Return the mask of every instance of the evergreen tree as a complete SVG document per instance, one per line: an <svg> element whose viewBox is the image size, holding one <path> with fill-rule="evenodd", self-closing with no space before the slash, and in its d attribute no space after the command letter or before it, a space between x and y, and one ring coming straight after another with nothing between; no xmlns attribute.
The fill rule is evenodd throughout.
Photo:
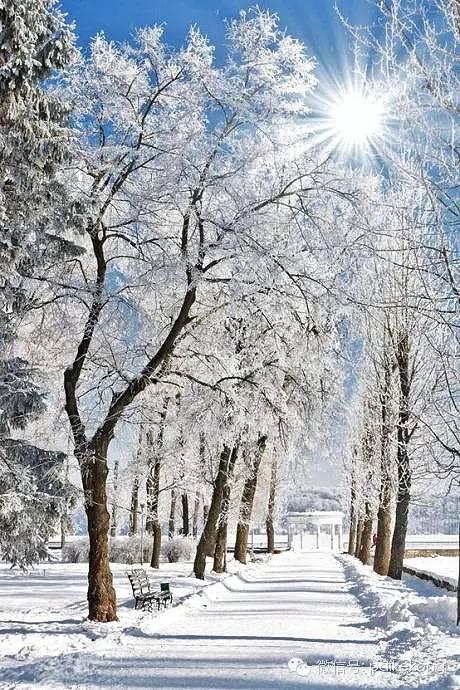
<svg viewBox="0 0 460 690"><path fill-rule="evenodd" d="M75 50L73 33L53 0L0 0L0 549L3 557L21 565L29 564L39 558L59 501L64 500L67 494L66 483L58 478L63 469L63 455L41 450L10 437L13 430L20 430L44 411L44 397L34 381L34 371L27 361L14 353L15 336L19 319L32 300L31 279L48 263L79 252L78 248L61 234L66 225L66 202L64 188L57 180L57 174L68 156L70 140L66 109L48 87L47 82L70 61Z"/></svg>

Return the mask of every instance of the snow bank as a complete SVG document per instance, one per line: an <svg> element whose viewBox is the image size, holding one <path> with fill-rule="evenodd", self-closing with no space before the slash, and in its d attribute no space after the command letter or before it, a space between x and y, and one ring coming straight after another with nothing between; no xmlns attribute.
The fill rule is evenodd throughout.
<svg viewBox="0 0 460 690"><path fill-rule="evenodd" d="M382 660L395 670L409 687L419 683L421 677L427 688L434 690L460 687L460 666L458 652L460 641L460 629L456 625L456 594L444 592L433 585L413 577L407 577L401 582L377 575L369 566L364 566L356 559L349 556L339 556L349 583L349 589L358 599L368 618L368 627L380 628L384 634L382 646Z"/></svg>
<svg viewBox="0 0 460 690"><path fill-rule="evenodd" d="M419 573L427 575L431 577L445 581L456 588L458 580L459 559L455 556L434 556L432 557L421 557L409 558L405 560L404 565Z"/></svg>

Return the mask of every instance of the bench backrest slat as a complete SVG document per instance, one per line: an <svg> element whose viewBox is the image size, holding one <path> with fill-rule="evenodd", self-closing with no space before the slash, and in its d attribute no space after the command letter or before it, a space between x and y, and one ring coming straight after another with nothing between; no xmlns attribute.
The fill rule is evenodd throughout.
<svg viewBox="0 0 460 690"><path fill-rule="evenodd" d="M126 573L131 585L134 597L140 597L147 594L151 594L153 591L149 578L145 570L141 569L134 569ZM160 591L165 595L170 592L170 586L169 582L160 582Z"/></svg>
<svg viewBox="0 0 460 690"><path fill-rule="evenodd" d="M134 597L141 595L146 594L151 592L150 583L146 571L142 569L134 569L127 573L133 592Z"/></svg>

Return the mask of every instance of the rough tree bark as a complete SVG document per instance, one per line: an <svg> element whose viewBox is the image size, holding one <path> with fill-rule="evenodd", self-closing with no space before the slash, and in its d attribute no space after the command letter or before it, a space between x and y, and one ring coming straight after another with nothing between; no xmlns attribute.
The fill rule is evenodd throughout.
<svg viewBox="0 0 460 690"><path fill-rule="evenodd" d="M108 472L107 463L107 453L108 445L104 439L98 439L88 446L87 458L86 462L91 463L91 471L83 475L83 485L86 497L85 508L87 518L90 549L89 554L88 590L87 594L89 613L89 619L101 622L108 622L117 620L116 609L116 597L109 565L109 547L108 536L110 521L110 516L107 507L106 481Z"/></svg>
<svg viewBox="0 0 460 690"><path fill-rule="evenodd" d="M275 539L274 520L276 509L276 498L277 476L277 458L273 454L272 461L269 492L266 522L267 548L267 553L274 553L275 549Z"/></svg>
<svg viewBox="0 0 460 690"><path fill-rule="evenodd" d="M210 550L212 543L212 548L215 548L216 534L218 521L222 503L222 499L226 482L229 465L232 463L232 454L236 460L237 446L232 449L225 444L220 455L218 471L214 483L214 488L207 517L201 537L198 544L194 564L194 575L199 579L204 579L206 563L206 557Z"/></svg>
<svg viewBox="0 0 460 690"><path fill-rule="evenodd" d="M244 485L240 508L234 552L235 559L244 564L247 562L247 546L255 493L256 491L258 474L261 462L266 447L267 435L259 435L255 452L250 466L249 475L246 480Z"/></svg>
<svg viewBox="0 0 460 690"><path fill-rule="evenodd" d="M410 399L411 377L409 369L410 347L409 336L407 332L399 337L396 357L400 386L400 395L397 434L397 460L398 490L394 530L392 539L391 554L388 575L394 579L401 579L405 548L410 501L411 479L411 470L408 449L411 434L409 432L410 409L409 404Z"/></svg>

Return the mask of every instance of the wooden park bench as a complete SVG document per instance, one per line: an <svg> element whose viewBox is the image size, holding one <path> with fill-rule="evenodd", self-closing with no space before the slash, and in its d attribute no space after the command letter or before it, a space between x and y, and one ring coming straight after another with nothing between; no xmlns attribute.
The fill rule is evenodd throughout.
<svg viewBox="0 0 460 690"><path fill-rule="evenodd" d="M139 609L153 611L154 605L159 610L162 604L165 608L168 604L172 604L172 594L170 590L170 586L168 582L164 582L160 583L160 590L154 590L145 569L134 569L126 573L131 585L134 599L135 599L135 609Z"/></svg>

